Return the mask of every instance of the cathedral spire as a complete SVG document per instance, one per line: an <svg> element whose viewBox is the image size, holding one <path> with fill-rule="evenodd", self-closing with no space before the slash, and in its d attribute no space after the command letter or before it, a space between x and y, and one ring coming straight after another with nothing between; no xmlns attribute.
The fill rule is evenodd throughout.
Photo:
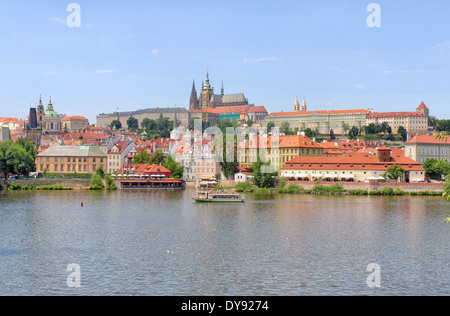
<svg viewBox="0 0 450 316"><path fill-rule="evenodd" d="M224 95L224 88L223 79L222 81L221 94L223 97Z"/></svg>
<svg viewBox="0 0 450 316"><path fill-rule="evenodd" d="M298 99L298 97L296 97L294 105L294 112L296 112L300 111L300 105Z"/></svg>
<svg viewBox="0 0 450 316"><path fill-rule="evenodd" d="M196 110L198 107L198 103L197 92L195 86L195 80L193 80L193 84L190 99L190 110Z"/></svg>
<svg viewBox="0 0 450 316"><path fill-rule="evenodd" d="M303 112L306 112L307 111L307 107L306 103L305 98L303 98L302 109Z"/></svg>

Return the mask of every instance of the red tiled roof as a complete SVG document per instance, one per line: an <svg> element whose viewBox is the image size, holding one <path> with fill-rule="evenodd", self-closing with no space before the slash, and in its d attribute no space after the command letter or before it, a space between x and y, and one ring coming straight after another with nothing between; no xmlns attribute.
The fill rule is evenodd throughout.
<svg viewBox="0 0 450 316"><path fill-rule="evenodd" d="M309 156L303 156L295 158L285 164L283 169L287 170L291 169L316 170L378 170L382 171L386 170L388 166L396 164L402 166L407 171L424 171L421 164L407 157L400 157L396 155L391 156L391 162L380 162L376 154L375 155L367 154L350 154L343 156L331 157L321 156L317 157Z"/></svg>
<svg viewBox="0 0 450 316"><path fill-rule="evenodd" d="M450 140L449 137L445 137L442 139L437 139L436 136L430 135L417 135L407 142L407 144L421 143L424 144L450 144Z"/></svg>
<svg viewBox="0 0 450 316"><path fill-rule="evenodd" d="M131 168L135 174L163 174L169 177L172 173L170 170L160 165L152 164L153 165L147 164L133 164L132 163ZM122 173L126 171L127 167L126 164L124 167L120 169L117 173Z"/></svg>
<svg viewBox="0 0 450 316"><path fill-rule="evenodd" d="M386 112L380 113L374 112L369 114L368 113L368 118L377 118L396 117L427 117L427 116L421 113L417 112Z"/></svg>
<svg viewBox="0 0 450 316"><path fill-rule="evenodd" d="M286 112L282 112L272 113L268 116L296 116L300 115L317 114L337 115L342 114L368 114L369 112L368 110L360 109L356 109L354 110L344 110L324 111L306 111Z"/></svg>
<svg viewBox="0 0 450 316"><path fill-rule="evenodd" d="M429 108L425 105L423 101L422 101L418 108L416 109L419 110L429 110Z"/></svg>
<svg viewBox="0 0 450 316"><path fill-rule="evenodd" d="M88 119L82 116L67 116L63 118L62 117L61 121L74 120L83 120L88 121Z"/></svg>

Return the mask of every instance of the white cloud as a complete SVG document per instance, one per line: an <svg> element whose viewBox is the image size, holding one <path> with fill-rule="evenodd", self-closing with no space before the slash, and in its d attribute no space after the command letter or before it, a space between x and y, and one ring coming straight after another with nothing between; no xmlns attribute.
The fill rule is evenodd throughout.
<svg viewBox="0 0 450 316"><path fill-rule="evenodd" d="M45 72L44 75L47 76L55 75L58 73L54 72L52 72L48 71L50 72Z"/></svg>
<svg viewBox="0 0 450 316"><path fill-rule="evenodd" d="M277 58L267 57L260 57L255 59L247 58L242 61L245 63L251 63L268 62L275 61L279 60Z"/></svg>
<svg viewBox="0 0 450 316"><path fill-rule="evenodd" d="M100 74L113 73L117 71L112 69L108 69L106 70L99 70L95 71L96 74Z"/></svg>
<svg viewBox="0 0 450 316"><path fill-rule="evenodd" d="M159 50L157 49L152 49L152 54L155 56L157 56L159 52Z"/></svg>
<svg viewBox="0 0 450 316"><path fill-rule="evenodd" d="M360 90L365 90L366 88L364 85L360 84L356 84L353 86Z"/></svg>
<svg viewBox="0 0 450 316"><path fill-rule="evenodd" d="M433 46L427 47L426 50L437 50L450 49L450 41L445 41L447 42L443 42Z"/></svg>

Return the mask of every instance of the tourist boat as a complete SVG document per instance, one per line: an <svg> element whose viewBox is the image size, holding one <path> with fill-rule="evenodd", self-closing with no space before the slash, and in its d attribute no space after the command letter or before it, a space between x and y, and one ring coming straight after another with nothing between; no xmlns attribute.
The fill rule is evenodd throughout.
<svg viewBox="0 0 450 316"><path fill-rule="evenodd" d="M199 192L198 192L196 197L192 198L198 203L241 203L245 202L245 201L240 194L233 193L213 192L201 191Z"/></svg>

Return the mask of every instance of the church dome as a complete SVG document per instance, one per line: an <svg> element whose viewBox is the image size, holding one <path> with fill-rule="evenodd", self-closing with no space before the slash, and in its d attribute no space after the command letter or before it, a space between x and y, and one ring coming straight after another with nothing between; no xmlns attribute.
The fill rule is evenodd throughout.
<svg viewBox="0 0 450 316"><path fill-rule="evenodd" d="M46 111L45 114L45 118L60 118L59 114L57 112L53 111Z"/></svg>

